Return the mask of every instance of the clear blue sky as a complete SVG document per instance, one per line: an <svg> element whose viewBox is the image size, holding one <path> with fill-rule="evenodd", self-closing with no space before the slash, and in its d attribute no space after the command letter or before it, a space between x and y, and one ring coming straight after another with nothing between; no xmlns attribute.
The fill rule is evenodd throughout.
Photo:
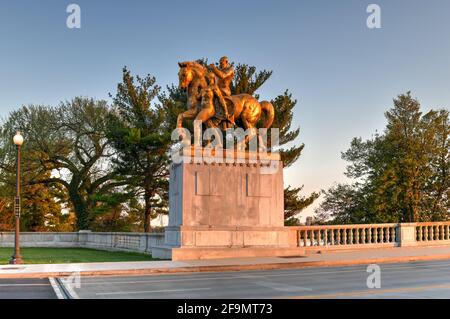
<svg viewBox="0 0 450 319"><path fill-rule="evenodd" d="M381 130L385 124L383 112L392 105L392 97L409 90L427 107L450 107L450 0L416 1L412 0L368 1L357 0L261 1L156 1L46 0L39 1L1 0L0 8L0 115L5 116L11 110L28 103L54 104L78 95L108 99L108 92L114 92L121 75L121 68L126 64L134 73L155 75L161 86L177 81L177 61L205 57L214 62L222 55L228 55L231 60L273 70L273 76L259 92L263 98L273 98L288 88L299 101L295 113L294 125L302 127L299 142L304 142L306 147L300 160L285 173L285 182L294 185L304 184L306 192L328 187L335 181L342 181L345 164L340 158L340 152L346 149L353 136L369 137L376 129ZM66 6L72 2L81 5L81 30L71 30L66 27ZM366 28L366 6L375 2L381 6L382 29L371 29Z"/></svg>

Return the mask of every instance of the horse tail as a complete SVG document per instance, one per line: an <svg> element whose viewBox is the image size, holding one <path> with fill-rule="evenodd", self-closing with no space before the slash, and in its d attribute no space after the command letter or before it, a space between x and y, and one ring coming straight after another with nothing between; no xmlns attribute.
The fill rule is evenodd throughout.
<svg viewBox="0 0 450 319"><path fill-rule="evenodd" d="M261 101L260 104L262 110L265 114L265 120L264 127L266 128L270 128L273 123L275 115L274 107L273 107L272 103L271 103L267 101Z"/></svg>

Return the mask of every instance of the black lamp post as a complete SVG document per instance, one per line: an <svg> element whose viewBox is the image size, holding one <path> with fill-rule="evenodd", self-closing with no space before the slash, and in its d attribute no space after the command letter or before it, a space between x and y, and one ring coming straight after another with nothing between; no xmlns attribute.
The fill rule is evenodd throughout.
<svg viewBox="0 0 450 319"><path fill-rule="evenodd" d="M10 264L22 264L23 262L22 258L20 254L20 165L21 147L24 141L23 137L20 132L17 132L13 139L14 144L17 146L17 172L16 179L17 177L16 184L16 195L14 204L15 218L15 248L13 256L11 257Z"/></svg>

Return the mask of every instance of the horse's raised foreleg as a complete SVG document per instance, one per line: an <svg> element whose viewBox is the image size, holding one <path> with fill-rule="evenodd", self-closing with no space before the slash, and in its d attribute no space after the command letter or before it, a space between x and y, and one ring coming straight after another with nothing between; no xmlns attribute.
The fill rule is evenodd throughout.
<svg viewBox="0 0 450 319"><path fill-rule="evenodd" d="M215 112L213 107L209 107L201 110L197 115L194 122L194 146L196 147L200 147L201 145L202 138L201 134L195 134L195 132L201 132L201 127L202 123L206 123L210 129L211 127L211 123L210 119L214 116Z"/></svg>
<svg viewBox="0 0 450 319"><path fill-rule="evenodd" d="M196 108L191 108L186 111L178 115L177 120L177 126L178 128L182 128L183 123L185 119L192 119L196 117L197 113L197 112Z"/></svg>

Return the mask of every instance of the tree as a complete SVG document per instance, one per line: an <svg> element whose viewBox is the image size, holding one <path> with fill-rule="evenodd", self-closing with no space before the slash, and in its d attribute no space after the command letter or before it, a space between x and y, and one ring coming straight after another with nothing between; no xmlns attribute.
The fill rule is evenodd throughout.
<svg viewBox="0 0 450 319"><path fill-rule="evenodd" d="M136 205L141 208L135 197L127 196L128 194L117 193L109 195L108 198L103 198L103 201L107 202L109 206L103 206L103 212L96 218L91 227L92 231L123 232L142 232L143 226L143 209L136 209ZM126 200L122 197L126 195Z"/></svg>
<svg viewBox="0 0 450 319"><path fill-rule="evenodd" d="M340 185L325 192L325 199L318 211L320 213L329 212L330 217L350 222L406 222L444 220L449 219L450 209L449 194L450 190L449 173L449 114L447 110L432 110L424 114L420 111L420 103L407 92L394 99L394 107L385 113L387 124L383 134L375 134L373 138L365 141L360 138L353 139L350 148L341 156L350 163L347 168L346 175L356 180L356 187ZM349 205L335 205L345 202Z"/></svg>
<svg viewBox="0 0 450 319"><path fill-rule="evenodd" d="M9 196L9 193L2 182L0 185L0 231L10 231L13 229L14 221L13 198L14 197Z"/></svg>
<svg viewBox="0 0 450 319"><path fill-rule="evenodd" d="M244 93L252 95L269 79L273 72L271 71L264 70L257 72L256 67L245 64L238 64L235 69L235 75L231 85L231 90L232 94L244 94ZM256 97L260 97L257 94Z"/></svg>
<svg viewBox="0 0 450 319"><path fill-rule="evenodd" d="M21 228L26 231L59 231L72 228L68 224L69 214L62 214L62 206L57 200L57 191L54 186L47 187L45 184L29 184L23 186L21 194L22 201Z"/></svg>
<svg viewBox="0 0 450 319"><path fill-rule="evenodd" d="M57 231L62 228L65 228L67 219L61 211L61 206L57 201L57 197L60 190L55 186L47 187L43 185L34 184L30 183L35 174L30 174L31 160L34 152L26 140L22 148L21 165L22 169L21 180L21 229L25 231ZM1 194L3 207L0 211L0 215L4 214L1 219L10 221L14 218L13 209L14 205L13 200L16 195L16 162L17 158L16 147L11 141L14 133L6 128L2 128L1 133L3 137L0 149L0 156L2 160L0 167L1 174L0 181ZM39 177L46 178L50 177L51 172L47 171ZM4 223L3 229L9 231L13 228L7 228L8 223Z"/></svg>
<svg viewBox="0 0 450 319"><path fill-rule="evenodd" d="M292 226L299 224L299 220L296 216L304 209L313 203L319 196L319 194L315 192L306 197L299 194L303 190L303 186L295 188L291 188L289 184L284 190L284 208L285 226L293 225Z"/></svg>
<svg viewBox="0 0 450 319"><path fill-rule="evenodd" d="M333 224L349 224L369 222L384 222L369 215L374 212L369 207L364 191L358 183L352 184L335 184L327 190L323 191L324 199L319 208L315 212L316 219L326 222L330 219Z"/></svg>
<svg viewBox="0 0 450 319"><path fill-rule="evenodd" d="M106 120L110 111L105 101L96 101L92 99L77 97L71 101L62 103L57 107L35 106L25 106L18 110L11 113L4 126L3 135L5 140L18 127L24 132L26 140L23 153L28 163L26 170L23 175L27 177L26 184L31 185L43 184L49 187L58 186L63 188L69 201L70 207L75 211L78 229L88 229L91 223L96 217L96 207L103 205L98 195L108 194L125 183L115 179L116 177L109 167L111 158L114 154L106 137ZM9 152L3 152L3 164L11 162L11 156L6 156Z"/></svg>
<svg viewBox="0 0 450 319"><path fill-rule="evenodd" d="M128 185L138 190L137 194L143 196L145 202L144 223L144 232L151 232L151 219L161 213L167 213L168 199L168 190L169 164L168 149L171 142L171 132L175 126L175 116L170 117L173 111L164 104L154 102L160 91L160 87L155 84L155 78L149 75L143 78L137 76L135 80L128 69L124 67L122 82L117 85L117 94L113 97L114 107L114 113L110 114L108 136L117 152L117 156L114 160L116 172L124 176Z"/></svg>

